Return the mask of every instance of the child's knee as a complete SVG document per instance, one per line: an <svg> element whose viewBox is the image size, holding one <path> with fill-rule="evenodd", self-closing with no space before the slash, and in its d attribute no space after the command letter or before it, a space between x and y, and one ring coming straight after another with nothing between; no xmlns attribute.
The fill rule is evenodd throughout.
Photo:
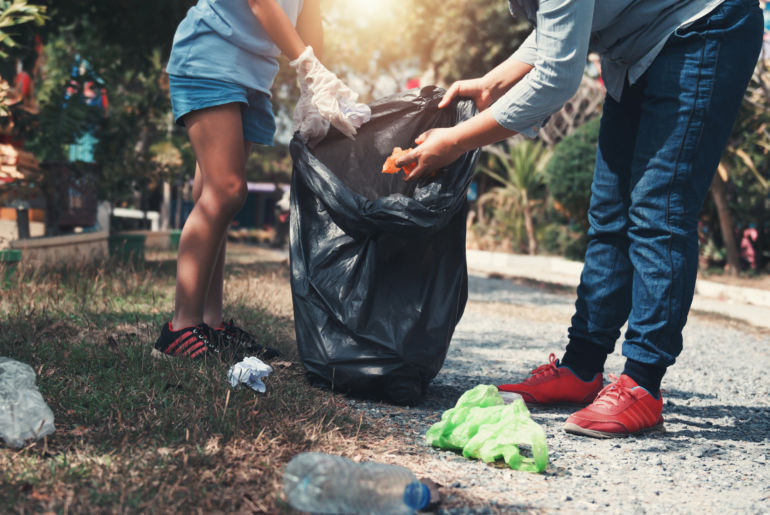
<svg viewBox="0 0 770 515"><path fill-rule="evenodd" d="M243 179L234 179L227 182L221 189L219 193L220 201L223 207L228 210L232 210L234 215L244 206L248 193L247 182Z"/></svg>

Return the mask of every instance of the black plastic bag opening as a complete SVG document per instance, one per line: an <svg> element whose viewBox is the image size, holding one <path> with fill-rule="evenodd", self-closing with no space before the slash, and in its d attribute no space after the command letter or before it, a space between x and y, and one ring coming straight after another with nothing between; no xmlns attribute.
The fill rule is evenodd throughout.
<svg viewBox="0 0 770 515"><path fill-rule="evenodd" d="M326 138L310 151L295 134L289 149L294 162L291 193L291 282L298 349L310 384L352 395L404 405L415 405L442 367L456 325L462 316L467 299L466 234L466 197L480 151L467 152L425 184L403 183L404 174L381 174L382 166L395 147L412 148L417 137L428 129L451 127L478 114L471 100L457 100L443 109L437 109L445 90L434 87L406 91L370 104L373 119L359 130L354 142L332 128Z"/></svg>

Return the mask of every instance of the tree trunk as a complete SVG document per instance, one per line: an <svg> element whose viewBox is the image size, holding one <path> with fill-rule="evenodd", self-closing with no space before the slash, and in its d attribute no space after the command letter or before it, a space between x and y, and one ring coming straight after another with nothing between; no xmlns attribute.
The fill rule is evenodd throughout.
<svg viewBox="0 0 770 515"><path fill-rule="evenodd" d="M164 181L162 186L163 188L163 198L161 206L161 225L160 230L165 231L169 230L171 225L171 185L169 181Z"/></svg>
<svg viewBox="0 0 770 515"><path fill-rule="evenodd" d="M766 240L764 228L765 226L765 218L761 216L756 220L757 230L757 239L754 243L755 255L755 269L759 272L763 271L765 267L765 260L764 253Z"/></svg>
<svg viewBox="0 0 770 515"><path fill-rule="evenodd" d="M732 219L727 199L725 187L725 183L720 174L716 173L712 182L711 191L717 208L722 236L726 251L729 268L729 274L733 276L737 276L739 271L739 255L735 239Z"/></svg>
<svg viewBox="0 0 770 515"><path fill-rule="evenodd" d="M483 207L479 199L486 191L487 184L488 178L486 174L480 174L481 176L477 187L476 214L476 218L481 225L485 227L486 223L483 211Z"/></svg>
<svg viewBox="0 0 770 515"><path fill-rule="evenodd" d="M61 234L60 224L61 212L61 198L62 176L65 172L65 165L60 161L42 165L45 176L44 182L45 186L46 202L47 207L46 214L46 236L57 236Z"/></svg>
<svg viewBox="0 0 770 515"><path fill-rule="evenodd" d="M182 204L183 184L184 182L183 175L180 171L177 181L176 194L175 217L175 221L174 228L180 230L181 228L181 220Z"/></svg>
<svg viewBox="0 0 770 515"><path fill-rule="evenodd" d="M537 255L537 243L535 235L534 227L531 210L528 201L525 200L523 207L524 220L525 224L525 229L527 234L528 242L529 255Z"/></svg>

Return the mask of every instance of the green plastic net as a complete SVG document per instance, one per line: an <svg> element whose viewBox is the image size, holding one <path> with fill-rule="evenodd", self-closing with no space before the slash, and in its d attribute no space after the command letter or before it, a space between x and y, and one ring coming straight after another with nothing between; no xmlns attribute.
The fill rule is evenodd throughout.
<svg viewBox="0 0 770 515"><path fill-rule="evenodd" d="M502 458L512 469L530 472L540 472L546 469L548 461L548 453L545 432L538 424L531 419L529 411L523 401L519 399L506 406L496 386L480 385L464 393L454 408L444 412L441 421L433 425L426 434L426 441L431 445L446 449L461 450L464 457L479 459L486 463ZM521 456L518 445L530 445L533 458Z"/></svg>

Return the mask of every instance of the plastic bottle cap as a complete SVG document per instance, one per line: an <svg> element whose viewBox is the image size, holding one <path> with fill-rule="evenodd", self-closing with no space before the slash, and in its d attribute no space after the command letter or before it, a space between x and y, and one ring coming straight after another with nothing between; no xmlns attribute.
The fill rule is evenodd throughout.
<svg viewBox="0 0 770 515"><path fill-rule="evenodd" d="M423 509L430 503L431 493L428 486L420 482L415 482L410 484L405 488L404 495L404 503L411 509L415 511Z"/></svg>

